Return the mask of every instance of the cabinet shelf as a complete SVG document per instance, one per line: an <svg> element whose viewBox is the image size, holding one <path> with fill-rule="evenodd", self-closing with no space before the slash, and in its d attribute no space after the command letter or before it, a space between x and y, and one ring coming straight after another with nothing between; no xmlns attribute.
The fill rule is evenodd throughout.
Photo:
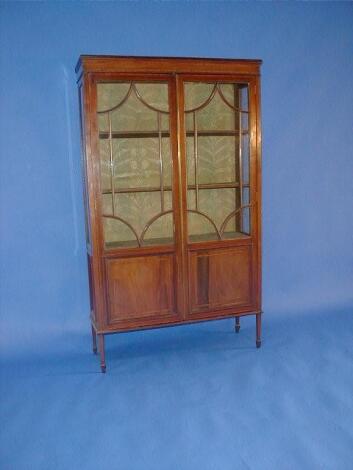
<svg viewBox="0 0 353 470"><path fill-rule="evenodd" d="M119 132L116 131L112 132L112 139L140 138L159 138L159 135L158 131L123 131ZM233 130L229 131L225 130L218 130L214 131L208 130L200 130L196 133L198 137L231 137L238 136L240 132L237 130ZM99 131L99 138L103 140L109 139L109 131ZM161 138L170 137L170 133L167 131L161 131ZM186 134L187 137L194 137L194 131L187 131ZM248 135L248 130L244 130L240 133L243 135Z"/></svg>
<svg viewBox="0 0 353 470"><path fill-rule="evenodd" d="M142 193L157 192L161 191L161 186L156 186L154 187L143 187L121 188L115 188L114 191L115 194L133 193ZM226 183L215 183L199 184L198 187L199 190L206 189L234 189L240 187L239 183L235 182L228 182L230 183L224 182ZM102 192L104 195L113 193L111 189L104 189ZM169 186L164 186L162 191L171 191L173 187ZM196 190L196 185L188 185L187 190ZM242 184L242 187L249 187L249 184Z"/></svg>

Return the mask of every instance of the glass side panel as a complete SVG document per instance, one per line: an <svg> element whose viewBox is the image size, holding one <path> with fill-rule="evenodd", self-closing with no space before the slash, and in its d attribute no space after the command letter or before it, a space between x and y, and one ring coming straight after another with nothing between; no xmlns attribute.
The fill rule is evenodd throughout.
<svg viewBox="0 0 353 470"><path fill-rule="evenodd" d="M104 239L106 248L125 247L135 247L147 245L173 243L172 178L172 159L170 145L168 83L113 82L97 84L98 104L99 147L100 154Z"/></svg>
<svg viewBox="0 0 353 470"><path fill-rule="evenodd" d="M193 242L209 240L236 238L250 234L250 163L248 85L239 83L203 82L186 82L184 86L185 104L185 131L187 166L187 194L188 232L189 241Z"/></svg>
<svg viewBox="0 0 353 470"><path fill-rule="evenodd" d="M85 138L84 120L83 99L83 87L84 86L80 85L79 90L79 102L81 137L81 164L83 188L84 203L85 221L86 246L90 246L91 242L91 229L89 209L88 187L87 170L86 161Z"/></svg>

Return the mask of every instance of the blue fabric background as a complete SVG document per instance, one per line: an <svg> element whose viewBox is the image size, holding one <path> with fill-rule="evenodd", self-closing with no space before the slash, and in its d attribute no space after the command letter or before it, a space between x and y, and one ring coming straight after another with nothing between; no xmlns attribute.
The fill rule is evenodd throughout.
<svg viewBox="0 0 353 470"><path fill-rule="evenodd" d="M352 351L353 262L353 3L246 3L214 2L0 2L0 114L1 318L1 409L0 468L5 469L204 469L351 469L353 456L353 355ZM177 328L118 335L107 339L108 374L100 375L96 358L91 356L88 317L88 297L80 168L79 122L74 67L80 54L110 54L262 58L263 174L263 265L264 343L260 352L254 349L254 319L243 319L241 333L235 337L231 320Z"/></svg>

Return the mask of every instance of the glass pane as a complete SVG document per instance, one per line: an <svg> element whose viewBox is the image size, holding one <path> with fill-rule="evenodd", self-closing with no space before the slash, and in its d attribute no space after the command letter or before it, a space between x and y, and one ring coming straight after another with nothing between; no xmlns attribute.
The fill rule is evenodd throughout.
<svg viewBox="0 0 353 470"><path fill-rule="evenodd" d="M98 106L99 143L101 167L101 177L104 237L106 248L138 246L153 244L173 243L172 182L172 159L170 146L168 84L162 83L115 82L97 84Z"/></svg>
<svg viewBox="0 0 353 470"><path fill-rule="evenodd" d="M250 233L250 163L248 90L247 84L231 83L222 83L186 82L184 86L185 98L185 119L188 193L187 201L189 241L235 238Z"/></svg>
<svg viewBox="0 0 353 470"><path fill-rule="evenodd" d="M83 181L84 200L85 226L86 241L87 247L91 242L91 230L90 217L88 203L88 184L87 175L86 158L85 145L83 144L85 137L84 126L83 95L83 90L81 85L79 91L80 118L81 128L81 143L82 149L81 158L81 162Z"/></svg>

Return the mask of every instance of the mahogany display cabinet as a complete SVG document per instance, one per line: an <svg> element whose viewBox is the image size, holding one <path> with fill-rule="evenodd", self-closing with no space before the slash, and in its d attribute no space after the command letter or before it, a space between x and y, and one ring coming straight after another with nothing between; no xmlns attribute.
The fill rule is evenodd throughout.
<svg viewBox="0 0 353 470"><path fill-rule="evenodd" d="M81 56L76 67L80 104L87 243L93 350L99 349L102 372L106 370L104 340L105 334L231 317L235 317L235 332L240 330L240 316L253 314L256 318L256 347L261 346L261 185L260 60L248 60L102 56Z"/></svg>

